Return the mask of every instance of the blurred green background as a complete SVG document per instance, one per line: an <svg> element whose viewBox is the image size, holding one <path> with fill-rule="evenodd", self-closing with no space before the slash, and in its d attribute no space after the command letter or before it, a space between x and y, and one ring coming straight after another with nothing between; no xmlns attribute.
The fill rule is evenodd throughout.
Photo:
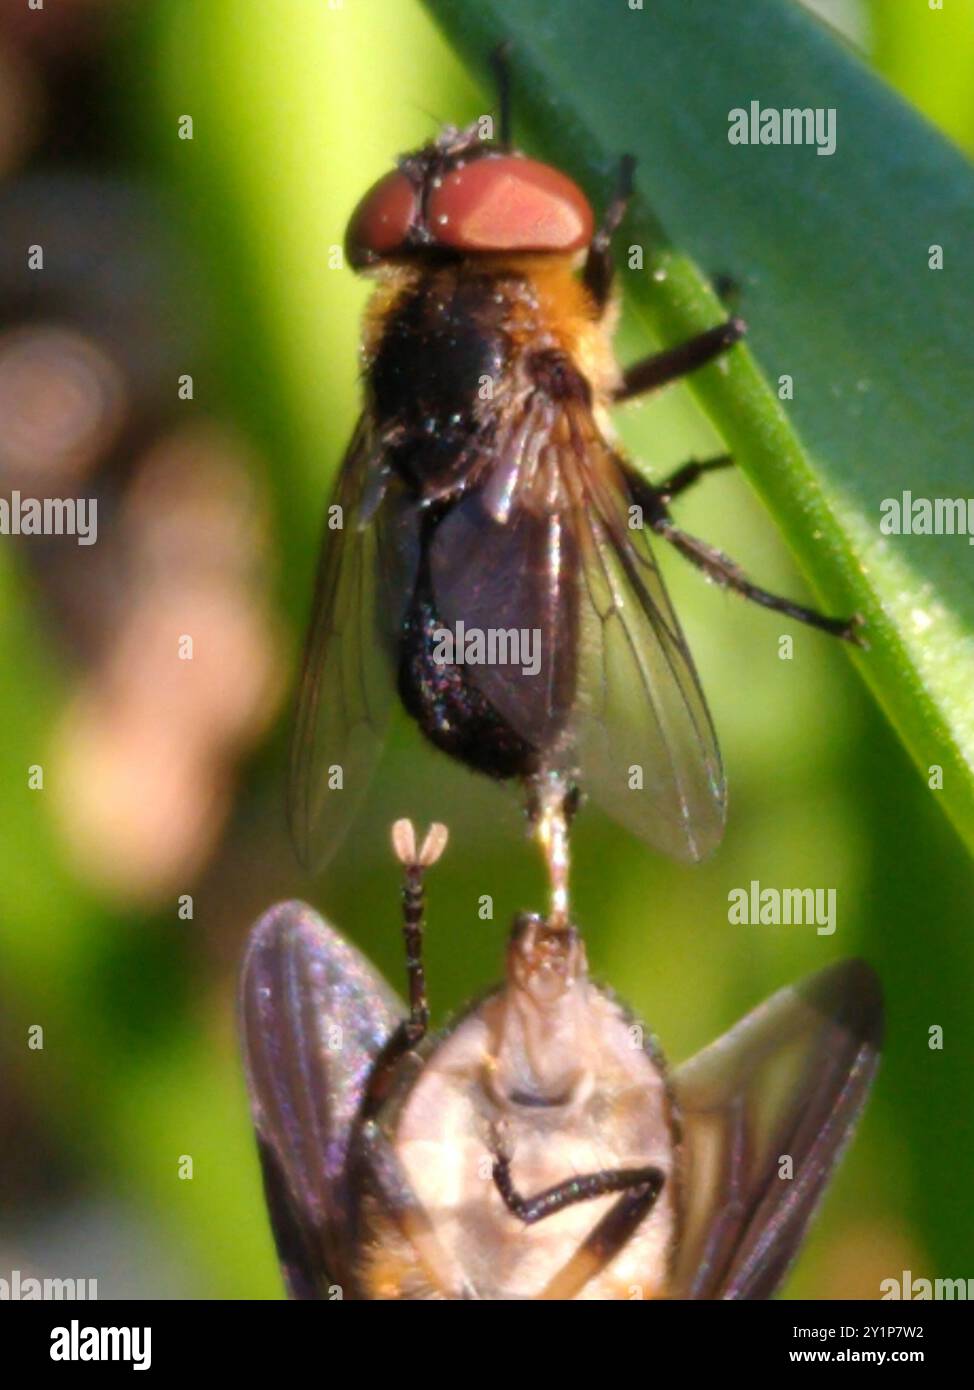
<svg viewBox="0 0 974 1390"><path fill-rule="evenodd" d="M98 495L99 544L3 538L0 562L0 1271L99 1279L99 1296L276 1297L282 1292L265 1217L236 1044L232 996L242 943L252 919L282 895L308 896L398 984L403 975L389 821L403 814L449 821L452 843L432 882L426 968L438 1020L497 975L511 913L544 903L544 879L513 799L446 764L402 723L337 863L314 885L299 876L284 834L282 804L289 696L329 482L357 413L357 339L366 286L331 262L351 206L396 154L489 107L415 0L207 0L78 0L55 11L0 16L0 476L5 494ZM888 995L889 1043L874 1100L787 1290L793 1297L874 1297L890 1275L973 1275L974 1221L964 1184L974 1162L971 1092L974 873L963 849L835 643L794 628L795 660L778 660L779 621L718 592L661 556L721 737L730 787L729 834L712 861L690 869L662 862L589 807L575 834L574 896L593 966L647 1019L674 1061L698 1049L771 990L838 957L861 953L879 969ZM974 151L974 2L951 0L934 31L919 0L818 0L814 7L959 146ZM805 587L742 478L720 475L680 506L685 526L730 550L762 584L800 598ZM689 393L679 388L619 419L630 449L654 475L720 445ZM729 926L727 892L755 878L768 885L836 888L839 930ZM24 271L24 245L45 245L43 282ZM478 918L481 894L494 895L494 920ZM930 1026L944 1027L943 1051L927 1048ZM642 349L623 325L623 361ZM28 1028L40 1024L44 1049L27 1048ZM181 636L193 636L193 661L179 659ZM43 790L27 784L32 765L43 767Z"/></svg>

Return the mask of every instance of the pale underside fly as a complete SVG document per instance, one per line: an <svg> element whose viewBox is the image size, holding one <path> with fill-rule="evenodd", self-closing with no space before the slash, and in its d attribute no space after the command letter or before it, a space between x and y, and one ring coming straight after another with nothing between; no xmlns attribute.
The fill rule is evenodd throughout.
<svg viewBox="0 0 974 1390"><path fill-rule="evenodd" d="M778 1289L864 1105L877 1064L883 1013L878 981L865 963L846 960L772 996L696 1056L671 1071L644 1027L610 991L590 981L579 933L523 914L512 928L504 981L437 1035L429 1034L421 949L424 871L442 850L446 834L435 828L419 850L408 822L397 823L394 839L406 876L404 903L409 992L407 1007L355 948L302 902L285 902L271 909L253 928L243 969L241 996L243 1045L267 1200L285 1281L291 1297L326 1299L765 1299Z"/></svg>

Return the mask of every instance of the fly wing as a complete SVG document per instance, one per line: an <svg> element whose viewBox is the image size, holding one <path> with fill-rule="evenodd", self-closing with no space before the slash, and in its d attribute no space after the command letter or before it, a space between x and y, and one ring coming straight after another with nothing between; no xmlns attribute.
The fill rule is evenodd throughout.
<svg viewBox="0 0 974 1390"><path fill-rule="evenodd" d="M515 732L538 752L541 765L580 771L582 783L612 816L663 852L688 861L701 858L720 840L724 821L724 781L715 736L693 663L644 534L628 528L628 492L619 463L602 438L585 398L554 399L537 389L518 405L506 407L491 445L492 464L483 481L454 506L438 528L431 548L431 572L437 612L451 629L461 620L467 629L525 629L538 639L536 669L515 663L469 667L468 677Z"/></svg>
<svg viewBox="0 0 974 1390"><path fill-rule="evenodd" d="M723 1036L677 1070L672 1081L683 1124L683 1232L671 1293L680 1299L770 1299L784 1279L828 1181L854 1129L876 1070L884 1023L880 982L867 964L854 960L831 966L806 981L776 993Z"/></svg>
<svg viewBox="0 0 974 1390"><path fill-rule="evenodd" d="M593 463L580 474L584 490L582 556L582 671L575 735L585 784L610 815L664 853L691 863L705 857L721 841L726 809L724 774L714 728L691 655L654 558L645 528L629 526L629 497L618 462L583 418L576 422L577 453L586 447Z"/></svg>
<svg viewBox="0 0 974 1390"><path fill-rule="evenodd" d="M287 1289L293 1298L324 1298L329 1285L351 1283L349 1245L353 1201L346 1182L350 1138L372 1067L405 1011L380 975L306 904L294 901L276 905L257 922L249 938L241 976L240 1018L245 1067L271 1222Z"/></svg>
<svg viewBox="0 0 974 1390"><path fill-rule="evenodd" d="M371 439L365 420L360 420L345 458L330 503L306 644L291 755L287 813L298 858L309 869L321 867L336 850L365 793L380 754L388 722L393 688L388 645L404 596L410 592L417 561L417 543L411 510L404 505L398 485L386 487L384 450ZM341 527L329 529L333 517L341 518Z"/></svg>

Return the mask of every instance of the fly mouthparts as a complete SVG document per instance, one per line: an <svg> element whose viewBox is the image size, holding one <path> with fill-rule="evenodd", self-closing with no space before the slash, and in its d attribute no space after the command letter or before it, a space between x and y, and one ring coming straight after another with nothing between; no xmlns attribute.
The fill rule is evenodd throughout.
<svg viewBox="0 0 974 1390"><path fill-rule="evenodd" d="M514 919L509 936L508 961L511 977L526 983L529 978L557 975L566 983L572 983L588 969L581 932L570 920L543 916L535 913L521 912Z"/></svg>

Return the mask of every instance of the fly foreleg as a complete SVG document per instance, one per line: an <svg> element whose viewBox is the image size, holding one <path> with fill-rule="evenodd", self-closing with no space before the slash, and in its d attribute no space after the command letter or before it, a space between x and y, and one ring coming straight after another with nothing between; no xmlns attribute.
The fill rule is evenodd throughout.
<svg viewBox="0 0 974 1390"><path fill-rule="evenodd" d="M746 323L740 317L731 317L721 324L694 337L675 347L652 355L633 364L625 370L622 382L612 397L615 402L623 402L657 389L711 362L738 342L746 332Z"/></svg>
<svg viewBox="0 0 974 1390"><path fill-rule="evenodd" d="M590 245L583 272L583 280L600 310L604 310L609 302L613 277L613 263L611 251L611 241L623 218L632 195L635 160L631 155L624 155L620 161L616 191L604 214L603 220Z"/></svg>

